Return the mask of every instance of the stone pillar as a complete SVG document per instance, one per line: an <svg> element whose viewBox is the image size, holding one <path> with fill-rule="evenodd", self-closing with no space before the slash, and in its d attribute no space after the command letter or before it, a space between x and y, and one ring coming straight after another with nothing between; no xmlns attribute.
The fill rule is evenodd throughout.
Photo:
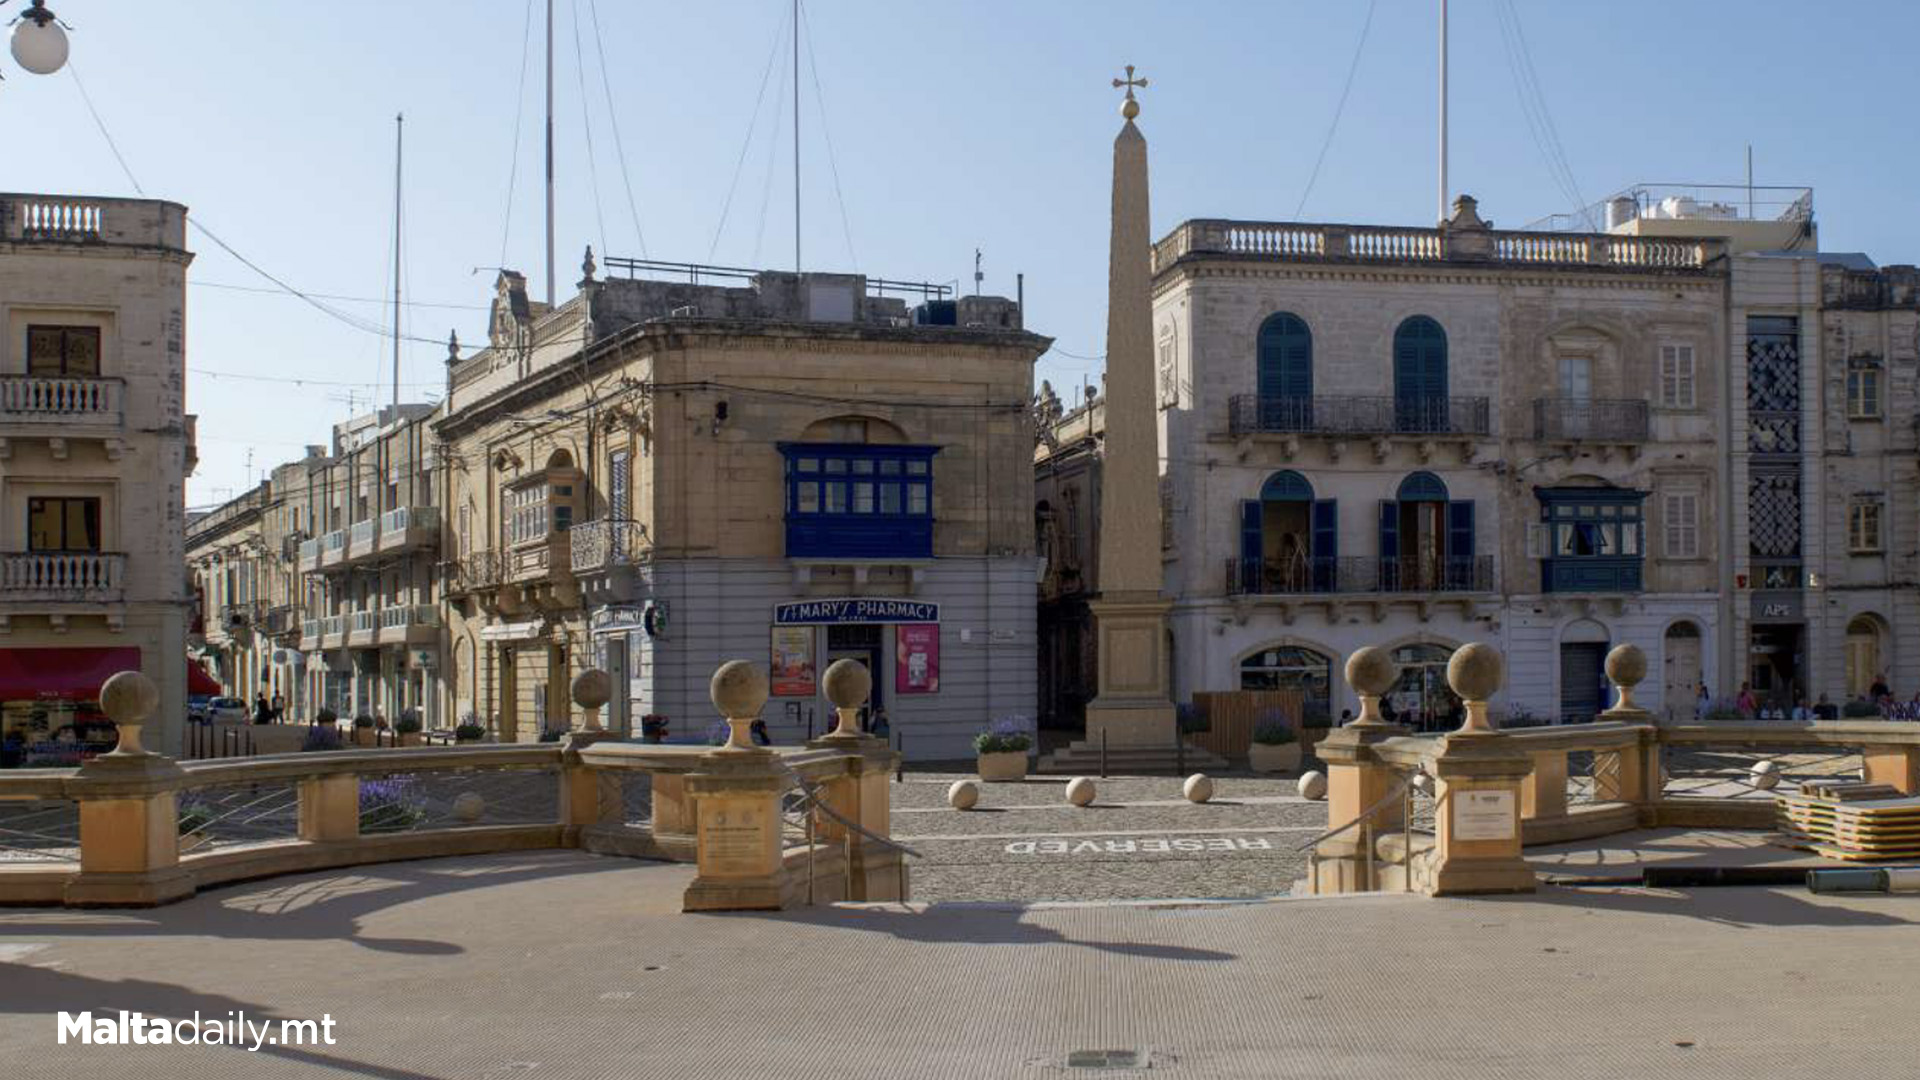
<svg viewBox="0 0 1920 1080"><path fill-rule="evenodd" d="M359 777L349 773L305 779L298 782L298 835L301 840L312 842L351 841L359 837Z"/></svg>
<svg viewBox="0 0 1920 1080"><path fill-rule="evenodd" d="M1523 859L1520 822L1522 788L1534 764L1527 753L1493 727L1487 714L1488 700L1503 682L1502 659L1493 647L1475 642L1456 651L1448 665L1448 682L1463 701L1467 717L1461 729L1443 736L1428 766L1437 783L1436 841L1433 851L1416 866L1415 881L1430 895L1531 892L1536 886L1534 873Z"/></svg>
<svg viewBox="0 0 1920 1080"><path fill-rule="evenodd" d="M825 802L834 814L816 814L816 835L822 842L841 846L849 860L849 899L863 901L904 901L909 895L906 864L900 852L873 837L890 837L890 777L898 758L883 739L860 733L857 712L871 693L871 675L863 663L845 658L829 666L822 678L823 691L836 710L839 726L830 734L809 743L812 748L834 750L849 754L848 773L823 783ZM839 818L857 823L866 835L846 827Z"/></svg>
<svg viewBox="0 0 1920 1080"><path fill-rule="evenodd" d="M570 688L573 701L582 711L584 719L581 729L569 732L565 740L560 778L563 844L577 847L581 830L595 825L620 823L623 819L622 779L618 772L594 769L579 758L579 749L618 736L602 727L599 720L600 710L611 697L611 679L607 672L599 669L587 669L574 676Z"/></svg>
<svg viewBox="0 0 1920 1080"><path fill-rule="evenodd" d="M159 690L153 680L138 672L121 672L106 680L100 691L100 705L120 730L116 750L91 760L79 770L80 873L66 883L64 899L67 906L153 906L193 894L192 874L179 866L176 791L185 775L175 762L143 749L140 732L159 704Z"/></svg>
<svg viewBox="0 0 1920 1080"><path fill-rule="evenodd" d="M1380 714L1380 701L1396 682L1400 673L1386 649L1367 647L1354 651L1345 664L1345 677L1360 699L1361 709L1358 718L1329 733L1315 748L1316 755L1327 765L1327 829L1331 832L1367 815L1367 827L1356 826L1317 844L1310 890L1317 895L1361 891L1376 887L1369 845L1383 832L1400 828L1403 816L1402 800L1387 798L1397 784L1393 770L1375 757L1371 748L1384 740L1409 734L1407 727L1386 723Z"/></svg>
<svg viewBox="0 0 1920 1080"><path fill-rule="evenodd" d="M1658 742L1652 737L1659 721L1633 699L1635 690L1647 673L1646 657L1636 645L1622 644L1613 648L1605 660L1605 672L1617 691L1617 702L1599 716L1601 720L1639 725L1646 729L1638 745L1624 750L1597 753L1594 767L1595 801L1630 801L1641 808L1643 824L1653 824L1653 804L1658 801L1662 784Z"/></svg>
<svg viewBox="0 0 1920 1080"><path fill-rule="evenodd" d="M1863 780L1869 783L1889 784L1905 795L1920 793L1920 746L1908 744L1869 744L1862 746Z"/></svg>
<svg viewBox="0 0 1920 1080"><path fill-rule="evenodd" d="M772 751L752 744L749 728L769 696L766 676L746 661L730 661L717 670L711 682L711 698L731 728L729 743L701 758L700 771L685 778L686 793L695 802L698 875L683 896L684 911L777 910L787 903L780 804L787 782Z"/></svg>
<svg viewBox="0 0 1920 1080"><path fill-rule="evenodd" d="M1162 598L1164 574L1160 552L1159 431L1154 384L1151 291L1152 267L1147 143L1133 121L1139 111L1130 80L1123 110L1124 124L1114 143L1111 214L1104 443L1098 546L1098 598L1089 604L1097 629L1097 693L1085 710L1088 741L1106 740L1111 747L1171 747L1178 734L1169 685L1166 618L1171 602Z"/></svg>
<svg viewBox="0 0 1920 1080"><path fill-rule="evenodd" d="M1567 752L1563 749L1527 750L1532 769L1522 784L1520 816L1526 821L1566 816L1568 808L1567 791Z"/></svg>

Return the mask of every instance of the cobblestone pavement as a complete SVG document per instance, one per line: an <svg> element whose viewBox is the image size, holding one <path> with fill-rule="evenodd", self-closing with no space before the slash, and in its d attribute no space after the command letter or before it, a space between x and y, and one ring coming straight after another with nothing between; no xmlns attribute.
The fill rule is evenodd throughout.
<svg viewBox="0 0 1920 1080"><path fill-rule="evenodd" d="M768 915L684 916L676 909L692 869L560 851L352 867L215 889L170 907L130 912L0 910L0 1077L42 1080L353 1078L357 1080L913 1080L917 1078L1286 1080L1336 1077L1507 1080L1571 1077L1731 1080L1765 1076L1900 1077L1913 1075L1920 1033L1910 1021L1912 958L1920 949L1920 903L1903 896L1814 896L1801 889L1544 889L1537 897L1467 900L1384 896L1242 904L1023 908L994 905L848 905ZM172 1018L222 1018L237 1010L252 1022L330 1017L333 1045L104 1046L57 1042L57 1012L125 1010ZM1132 1055L1147 1071L1074 1067L1106 1050Z"/></svg>
<svg viewBox="0 0 1920 1080"><path fill-rule="evenodd" d="M1306 856L1299 849L1324 829L1325 806L1298 798L1293 779L1228 775L1217 779L1214 801L1193 805L1181 796L1181 777L1096 777L1098 797L1090 808L1070 807L1063 794L1068 777L1030 777L1021 783L981 784L981 802L974 811L954 811L947 803L948 786L972 773L908 773L904 783L893 784L894 834L922 856L912 862L913 895L917 901L1076 901L1174 898L1250 898L1283 895L1306 873Z"/></svg>

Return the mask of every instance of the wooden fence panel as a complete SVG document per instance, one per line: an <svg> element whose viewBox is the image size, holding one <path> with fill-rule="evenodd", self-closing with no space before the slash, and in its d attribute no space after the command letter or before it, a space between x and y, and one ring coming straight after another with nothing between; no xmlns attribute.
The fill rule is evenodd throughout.
<svg viewBox="0 0 1920 1080"><path fill-rule="evenodd" d="M1248 753L1257 719L1270 710L1279 711L1303 742L1302 721L1305 702L1303 693L1298 690L1198 692L1193 695L1194 704L1208 724L1208 730L1187 736L1188 742L1228 759L1244 759Z"/></svg>

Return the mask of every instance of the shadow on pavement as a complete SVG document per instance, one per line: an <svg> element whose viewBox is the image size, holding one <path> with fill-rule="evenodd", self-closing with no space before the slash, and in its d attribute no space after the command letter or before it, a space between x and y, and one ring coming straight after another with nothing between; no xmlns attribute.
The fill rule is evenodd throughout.
<svg viewBox="0 0 1920 1080"><path fill-rule="evenodd" d="M1546 904L1621 913L1687 917L1730 927L1776 927L1799 926L1844 927L1886 927L1916 925L1920 909L1897 897L1872 896L1874 902L1885 905L1889 910L1869 910L1839 902L1815 902L1795 890L1749 886L1698 889L1686 891L1644 888L1637 886L1599 886L1586 888L1546 887L1529 897L1487 897L1477 902L1493 904Z"/></svg>
<svg viewBox="0 0 1920 1080"><path fill-rule="evenodd" d="M1056 929L1024 921L1026 908L993 905L935 905L919 910L895 907L842 908L813 910L802 909L773 916L781 921L806 924L832 929L883 933L900 940L928 944L1011 945L1062 945L1082 947L1122 955L1174 961L1219 962L1238 960L1237 954L1172 945L1082 940L1070 937Z"/></svg>

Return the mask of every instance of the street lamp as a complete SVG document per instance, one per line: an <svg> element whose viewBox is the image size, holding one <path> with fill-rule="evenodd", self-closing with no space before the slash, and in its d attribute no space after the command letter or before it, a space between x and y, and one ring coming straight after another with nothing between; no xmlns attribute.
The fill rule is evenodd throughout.
<svg viewBox="0 0 1920 1080"><path fill-rule="evenodd" d="M66 64L69 53L69 46L65 29L54 13L45 6L45 0L31 0L30 7L14 20L11 38L11 51L15 60L28 72L40 75L53 74Z"/></svg>

